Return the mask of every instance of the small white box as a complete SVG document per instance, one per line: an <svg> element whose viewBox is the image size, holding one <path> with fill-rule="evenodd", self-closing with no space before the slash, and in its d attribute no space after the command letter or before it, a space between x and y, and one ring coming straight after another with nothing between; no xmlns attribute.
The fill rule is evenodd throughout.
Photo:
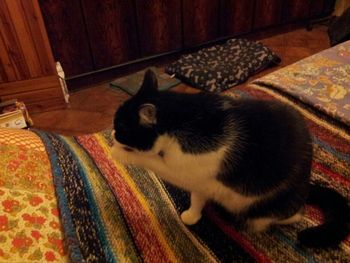
<svg viewBox="0 0 350 263"><path fill-rule="evenodd" d="M25 119L21 110L17 110L15 111L9 112L2 114L0 114L0 127L5 128L16 128L20 129L28 127L27 126Z"/></svg>

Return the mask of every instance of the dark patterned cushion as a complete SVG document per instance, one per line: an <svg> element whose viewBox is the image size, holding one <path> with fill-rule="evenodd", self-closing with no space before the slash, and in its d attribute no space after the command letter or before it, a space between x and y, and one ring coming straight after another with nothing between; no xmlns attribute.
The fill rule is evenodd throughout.
<svg viewBox="0 0 350 263"><path fill-rule="evenodd" d="M195 53L184 55L178 60L166 67L165 71L169 74L174 74L182 80L198 88L209 91L216 92L222 91L246 81L249 77L272 64L279 64L280 58L268 48L262 44L244 39L230 39L224 44L203 49Z"/></svg>

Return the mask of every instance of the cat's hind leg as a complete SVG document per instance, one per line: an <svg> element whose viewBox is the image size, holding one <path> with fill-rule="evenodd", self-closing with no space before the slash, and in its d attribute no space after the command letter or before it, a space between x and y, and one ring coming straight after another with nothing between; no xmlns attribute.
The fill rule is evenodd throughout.
<svg viewBox="0 0 350 263"><path fill-rule="evenodd" d="M276 222L276 218L266 217L263 217L259 218L249 219L247 222L247 229L249 232L256 233L262 232L267 230L270 226Z"/></svg>
<svg viewBox="0 0 350 263"><path fill-rule="evenodd" d="M275 224L283 225L287 225L299 222L302 219L303 215L300 211L298 212L292 216L288 218L281 220L276 221Z"/></svg>
<svg viewBox="0 0 350 263"><path fill-rule="evenodd" d="M291 216L288 218L283 219L279 219L271 217L265 217L250 219L247 221L248 231L253 232L262 232L266 230L272 225L276 224L277 225L287 225L299 222L302 218L303 217L302 212L301 213L300 211L295 214Z"/></svg>
<svg viewBox="0 0 350 263"><path fill-rule="evenodd" d="M207 200L203 195L193 192L191 192L191 204L189 209L183 212L182 211L181 217L182 221L187 225L192 225L197 223L200 219L202 215L202 210Z"/></svg>

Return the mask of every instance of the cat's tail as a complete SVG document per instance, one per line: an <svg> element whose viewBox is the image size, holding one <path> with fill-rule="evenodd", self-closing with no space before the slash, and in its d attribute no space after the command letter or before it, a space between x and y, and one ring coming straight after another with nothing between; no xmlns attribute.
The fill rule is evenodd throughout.
<svg viewBox="0 0 350 263"><path fill-rule="evenodd" d="M336 247L340 242L346 238L349 233L349 219L350 217L348 201L343 196L331 189L317 185L311 184L309 196L307 200L307 204L318 206L324 214L324 223L318 226L309 228L302 231L298 234L298 238L301 244L310 247Z"/></svg>

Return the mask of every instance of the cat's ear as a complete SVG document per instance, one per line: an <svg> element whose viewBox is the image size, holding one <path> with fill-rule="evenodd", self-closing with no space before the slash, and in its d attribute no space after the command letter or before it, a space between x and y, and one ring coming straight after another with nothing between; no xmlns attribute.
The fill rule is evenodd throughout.
<svg viewBox="0 0 350 263"><path fill-rule="evenodd" d="M139 90L136 95L140 97L142 97L154 95L158 92L158 83L157 78L153 71L149 69L145 72L143 82Z"/></svg>
<svg viewBox="0 0 350 263"><path fill-rule="evenodd" d="M147 127L151 126L157 122L156 116L157 112L155 105L148 103L144 104L142 104L139 108L139 118L140 124Z"/></svg>

